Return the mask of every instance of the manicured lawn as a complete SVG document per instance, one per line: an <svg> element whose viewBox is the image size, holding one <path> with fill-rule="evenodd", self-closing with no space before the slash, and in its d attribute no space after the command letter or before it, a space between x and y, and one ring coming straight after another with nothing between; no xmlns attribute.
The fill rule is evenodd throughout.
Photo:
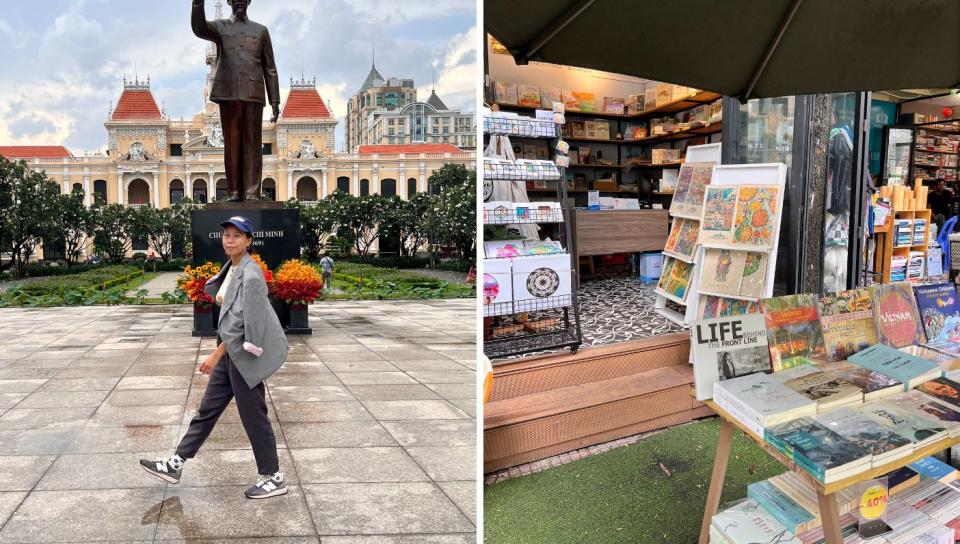
<svg viewBox="0 0 960 544"><path fill-rule="evenodd" d="M372 299L383 298L388 299L427 298L427 292L433 298L459 298L476 296L472 286L451 283L423 274L391 268L349 262L335 264L333 283L333 287L344 292L325 296L329 300L359 298L360 299Z"/></svg>
<svg viewBox="0 0 960 544"><path fill-rule="evenodd" d="M484 520L485 542L498 544L583 543L692 544L697 540L711 474L719 423L713 418L660 433L634 444L530 475L484 487ZM785 469L739 432L735 433L721 504L745 497L747 484L782 473Z"/></svg>
<svg viewBox="0 0 960 544"><path fill-rule="evenodd" d="M151 272L147 271L141 276L132 279L121 285L123 288L136 291L135 290L139 288L146 283L161 274L161 272Z"/></svg>

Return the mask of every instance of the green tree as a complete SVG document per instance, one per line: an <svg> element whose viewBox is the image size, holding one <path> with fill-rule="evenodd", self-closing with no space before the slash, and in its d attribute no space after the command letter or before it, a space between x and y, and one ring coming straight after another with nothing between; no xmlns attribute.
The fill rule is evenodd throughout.
<svg viewBox="0 0 960 544"><path fill-rule="evenodd" d="M310 260L317 260L321 250L325 249L327 242L337 227L335 216L330 212L332 195L331 195L311 205L298 204L300 211L300 242L304 257Z"/></svg>
<svg viewBox="0 0 960 544"><path fill-rule="evenodd" d="M379 225L384 219L387 199L378 194L369 195L362 197L355 197L347 193L336 191L328 197L330 212L338 228L338 236L344 236L353 241L353 247L361 258L367 256L372 246L380 236Z"/></svg>
<svg viewBox="0 0 960 544"><path fill-rule="evenodd" d="M132 233L135 238L146 238L149 244L157 253L164 262L169 261L172 255L175 240L185 241L186 234L190 224L189 207L181 202L166 208L159 208L145 207L132 210L131 216L134 221L134 227Z"/></svg>
<svg viewBox="0 0 960 544"><path fill-rule="evenodd" d="M45 172L35 172L27 167L24 161L12 162L0 156L0 191L4 192L0 200L0 215L3 221L3 231L0 235L8 238L15 268L15 277L22 277L24 267L40 242L53 231L55 222L59 220L51 211L57 207L58 185L47 178Z"/></svg>
<svg viewBox="0 0 960 544"><path fill-rule="evenodd" d="M95 248L98 253L114 263L122 263L124 256L130 250L133 237L143 234L140 223L134 220L131 213L134 209L129 208L117 203L112 203L104 205L91 207L95 215Z"/></svg>
<svg viewBox="0 0 960 544"><path fill-rule="evenodd" d="M399 211L399 219L401 251L403 255L415 256L427 240L428 234L427 229L428 225L427 219L432 206L433 196L428 193L420 192L410 196Z"/></svg>
<svg viewBox="0 0 960 544"><path fill-rule="evenodd" d="M58 220L53 222L47 238L48 242L62 242L64 246L64 256L68 266L77 263L83 254L87 241L91 237L94 230L93 225L93 213L84 204L84 198L82 189L75 189L70 194L58 195L56 209L53 214Z"/></svg>
<svg viewBox="0 0 960 544"><path fill-rule="evenodd" d="M429 179L431 186L438 188L438 194L433 198L431 208L426 223L428 231L434 239L430 242L449 244L455 247L460 259L472 262L475 256L476 230L476 171L461 165L448 165L434 172Z"/></svg>

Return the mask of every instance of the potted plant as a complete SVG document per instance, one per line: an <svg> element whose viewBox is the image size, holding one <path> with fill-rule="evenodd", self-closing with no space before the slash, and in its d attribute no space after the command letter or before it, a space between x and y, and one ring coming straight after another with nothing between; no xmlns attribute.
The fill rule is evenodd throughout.
<svg viewBox="0 0 960 544"><path fill-rule="evenodd" d="M194 306L194 324L192 336L216 336L219 311L213 300L204 290L205 283L219 272L220 265L208 261L202 265L196 267L186 266L183 274L177 281L178 288L185 293Z"/></svg>
<svg viewBox="0 0 960 544"><path fill-rule="evenodd" d="M275 297L289 305L290 313L289 325L287 327L287 332L301 334L312 334L309 327L307 306L322 295L323 281L318 271L312 266L298 259L283 262L274 275L273 289Z"/></svg>

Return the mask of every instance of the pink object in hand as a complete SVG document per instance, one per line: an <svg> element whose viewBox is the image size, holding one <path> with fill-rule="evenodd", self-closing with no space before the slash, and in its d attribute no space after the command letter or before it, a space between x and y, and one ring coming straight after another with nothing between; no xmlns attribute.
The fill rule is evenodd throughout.
<svg viewBox="0 0 960 544"><path fill-rule="evenodd" d="M263 349L254 345L246 340L243 344L244 350L258 357L263 353Z"/></svg>

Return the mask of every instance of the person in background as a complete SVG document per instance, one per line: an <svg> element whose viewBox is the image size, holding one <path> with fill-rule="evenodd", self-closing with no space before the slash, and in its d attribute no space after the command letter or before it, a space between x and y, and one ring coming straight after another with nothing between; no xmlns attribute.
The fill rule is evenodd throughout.
<svg viewBox="0 0 960 544"><path fill-rule="evenodd" d="M321 268L324 286L324 290L328 290L332 289L332 275L334 267L334 260L322 250L320 254L322 258L319 263Z"/></svg>
<svg viewBox="0 0 960 544"><path fill-rule="evenodd" d="M939 229L943 224L946 219L952 215L953 192L946 188L946 183L942 178L938 178L933 181L933 190L927 196L927 202L928 208L932 210L933 218Z"/></svg>

